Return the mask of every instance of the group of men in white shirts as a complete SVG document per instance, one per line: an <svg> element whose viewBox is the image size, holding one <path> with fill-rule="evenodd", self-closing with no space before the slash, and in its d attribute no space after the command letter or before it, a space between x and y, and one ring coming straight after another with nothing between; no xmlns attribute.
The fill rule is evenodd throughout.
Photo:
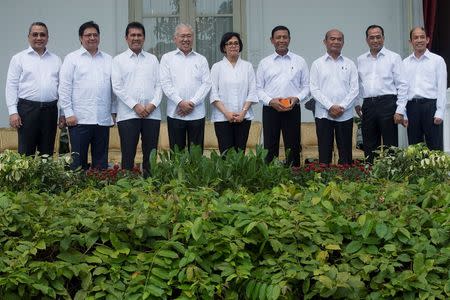
<svg viewBox="0 0 450 300"><path fill-rule="evenodd" d="M68 126L73 159L72 168L108 168L109 128L117 122L121 142L122 168L133 169L138 141L142 138L144 175L150 172L149 158L151 151L157 148L161 116L160 105L163 93L167 96L167 119L170 147L182 149L192 144L203 146L205 119L204 101L211 88L210 70L206 58L192 49L194 34L190 25L178 24L173 39L177 49L163 55L160 63L154 55L144 51L145 29L141 23L132 22L126 27L125 38L129 49L113 58L99 49L100 27L90 20L79 27L80 48L66 56L63 62L46 48L49 36L47 26L39 21L31 24L28 36L29 48L13 56L10 63L6 86L6 98L11 126L18 129L19 152L28 155L38 153L52 155L59 113L59 126ZM280 133L288 150L287 163L294 166L300 166L300 103L307 101L311 95L315 100L315 118L319 149L319 163L330 164L335 136L341 164L352 164L353 108L362 119L362 131L365 154L369 163L373 161L375 151L382 143L387 146L398 146L397 124L408 126L409 144L424 142L432 149L442 149L443 121L447 83L446 65L441 57L426 50L429 40L423 28L415 26L410 33L410 41L414 52L402 61L400 56L384 47L384 31L380 25L370 25L366 31L366 40L370 50L358 57L356 64L341 54L344 43L344 33L334 28L325 34L324 43L327 53L313 62L310 72L304 59L289 51L290 33L286 26L278 26L273 29L270 40L276 52L260 61L256 74L257 98L263 105L263 126L264 146L268 151L267 162L278 156ZM90 146L92 162L88 165L88 150ZM290 105L282 105L287 98Z"/></svg>

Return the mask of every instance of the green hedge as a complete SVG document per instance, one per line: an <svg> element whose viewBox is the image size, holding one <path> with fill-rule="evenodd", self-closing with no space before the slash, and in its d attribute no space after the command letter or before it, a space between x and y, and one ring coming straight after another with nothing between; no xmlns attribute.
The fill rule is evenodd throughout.
<svg viewBox="0 0 450 300"><path fill-rule="evenodd" d="M280 184L271 189L253 193L244 188L219 193L210 188L190 187L176 181L161 186L150 180L123 180L102 189L86 189L80 192L67 192L58 195L4 192L0 194L0 299L303 299L319 298L374 299L445 299L450 297L450 233L450 182L436 183L421 179L415 184L384 182L378 184L350 182L324 184L311 182L305 187L293 184Z"/></svg>

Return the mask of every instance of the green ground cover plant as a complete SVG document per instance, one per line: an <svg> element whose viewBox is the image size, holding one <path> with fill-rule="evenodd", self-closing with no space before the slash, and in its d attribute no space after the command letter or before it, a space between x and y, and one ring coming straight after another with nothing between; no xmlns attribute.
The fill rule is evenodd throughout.
<svg viewBox="0 0 450 300"><path fill-rule="evenodd" d="M55 189L44 191L40 188L16 190L2 186L0 197L0 299L320 299L446 299L450 297L450 185L448 174L435 181L431 175L415 179L394 180L372 176L349 180L339 174L334 181L322 172L320 176L300 177L281 166L260 164L263 153L245 157L242 153L235 153L226 158L214 157L210 161L194 154L178 153L171 159L162 157L160 169L152 169L153 177L148 179L123 177L106 182L103 177L93 177L85 187L72 186L62 191ZM236 160L240 160L246 172L239 173ZM220 176L208 172L213 165ZM254 169L258 176L244 175ZM10 166L2 165L1 170Z"/></svg>

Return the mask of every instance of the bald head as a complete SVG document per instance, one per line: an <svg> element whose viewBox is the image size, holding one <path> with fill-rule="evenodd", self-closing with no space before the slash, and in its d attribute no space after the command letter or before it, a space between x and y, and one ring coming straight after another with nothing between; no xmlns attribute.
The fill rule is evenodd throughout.
<svg viewBox="0 0 450 300"><path fill-rule="evenodd" d="M327 40L330 35L332 34L336 34L341 36L343 41L344 39L344 35L340 30L336 29L330 29L330 30L326 32L324 40Z"/></svg>

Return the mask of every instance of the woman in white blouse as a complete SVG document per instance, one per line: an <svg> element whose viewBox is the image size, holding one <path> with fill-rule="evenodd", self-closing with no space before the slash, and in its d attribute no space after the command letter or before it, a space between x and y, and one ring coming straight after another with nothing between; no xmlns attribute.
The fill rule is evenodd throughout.
<svg viewBox="0 0 450 300"><path fill-rule="evenodd" d="M210 102L213 104L211 121L214 122L215 130L218 141L220 153L224 154L228 149L233 148L237 151L241 150L245 151L251 123L254 116L251 107L252 104L257 102L256 86L255 75L253 67L250 63L241 59L240 54L243 48L243 44L239 34L235 32L226 32L221 39L220 48L221 52L224 53L224 58L212 66L211 72L212 86Z"/></svg>

